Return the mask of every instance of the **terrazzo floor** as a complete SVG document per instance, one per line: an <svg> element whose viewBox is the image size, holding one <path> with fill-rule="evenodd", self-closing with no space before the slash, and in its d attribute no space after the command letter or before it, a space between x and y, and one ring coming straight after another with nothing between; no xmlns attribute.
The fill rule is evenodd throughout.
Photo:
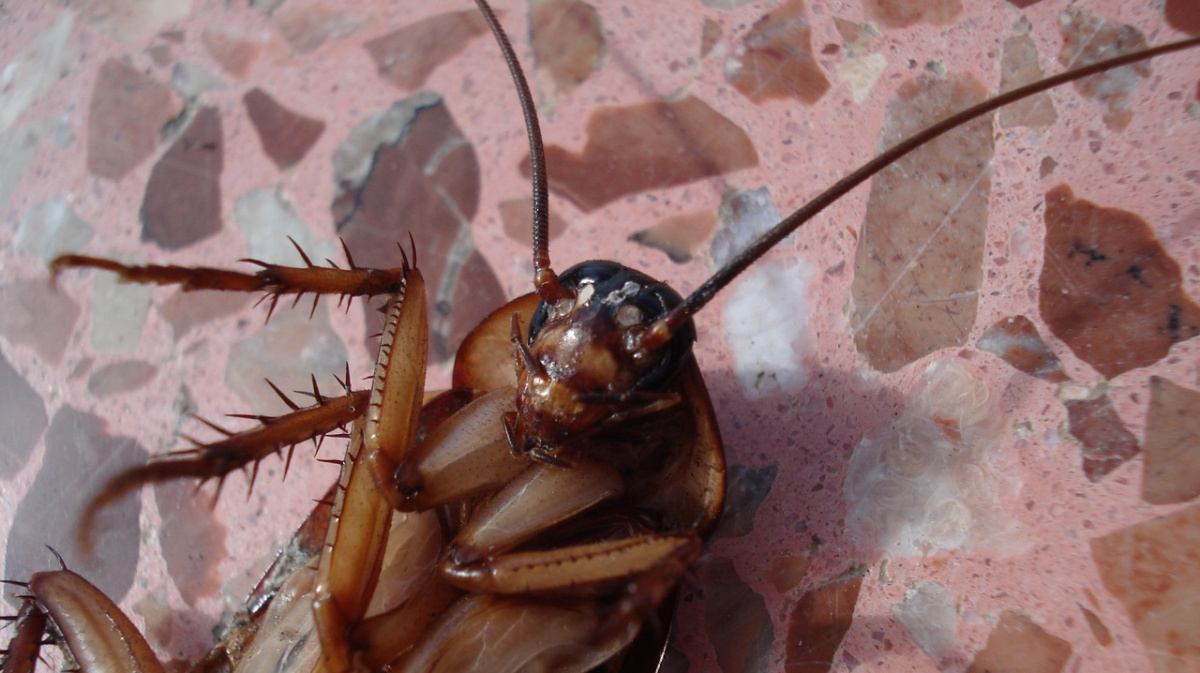
<svg viewBox="0 0 1200 673"><path fill-rule="evenodd" d="M1007 111L841 199L738 280L698 317L698 355L725 438L731 488L721 527L682 589L668 671L1200 671L1200 95L1200 53L1192 50ZM54 565L46 544L125 606L172 669L206 652L221 614L238 604L337 473L300 449L284 481L281 462L268 461L251 494L235 476L218 501L189 484L152 488L104 513L94 557L78 551L72 534L82 505L103 476L209 432L186 414L275 413L284 408L262 381L305 390L312 373L328 391L348 363L354 378L367 374L373 354L362 305L279 308L269 323L253 299L118 284L103 273L67 271L52 290L46 261L66 251L144 262L223 266L245 257L298 264L290 235L315 259L341 260L340 235L361 265L395 265L395 242L413 238L434 299L432 389L448 383L447 356L481 315L529 289L524 130L504 66L467 2L112 0L41 2L0 2L0 269L0 521L8 579ZM1200 16L1189 2L761 2L666 0L650 3L546 1L496 4L538 86L557 217L551 255L558 269L583 259L615 259L692 290L757 231L788 213L929 115L1119 45L1156 44L1200 32Z"/></svg>

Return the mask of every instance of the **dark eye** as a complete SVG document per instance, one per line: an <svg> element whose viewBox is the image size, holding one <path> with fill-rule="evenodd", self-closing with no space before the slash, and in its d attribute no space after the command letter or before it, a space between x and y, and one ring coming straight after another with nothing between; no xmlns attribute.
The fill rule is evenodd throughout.
<svg viewBox="0 0 1200 673"><path fill-rule="evenodd" d="M614 262L604 261L586 261L569 268L558 277L562 286L571 288L576 297L585 296L586 310L577 310L569 319L603 321L617 330L637 324L648 326L683 301L680 295L669 286L645 274ZM667 346L659 355L658 362L649 367L636 386L639 390L660 390L673 377L688 355L695 340L695 325L690 321L676 332ZM528 343L533 346L552 312L544 302L539 305L530 322ZM598 334L606 330L592 330Z"/></svg>

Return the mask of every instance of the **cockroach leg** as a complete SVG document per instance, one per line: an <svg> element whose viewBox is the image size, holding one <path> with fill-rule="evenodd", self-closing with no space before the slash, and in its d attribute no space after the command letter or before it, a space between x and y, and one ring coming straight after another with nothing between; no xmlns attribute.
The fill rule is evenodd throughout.
<svg viewBox="0 0 1200 673"><path fill-rule="evenodd" d="M17 634L9 644L9 653L4 664L4 673L26 673L33 670L44 635L52 623L56 641L60 639L64 649L81 671L126 671L132 673L163 673L164 669L145 639L121 609L102 592L80 575L64 568L59 570L33 574L27 585L28 592L18 615Z"/></svg>
<svg viewBox="0 0 1200 673"><path fill-rule="evenodd" d="M505 416L514 410L515 388L505 387L491 392L470 403L456 416L433 431L407 459L398 463L380 451L369 457L372 470L383 494L395 509L407 511L425 509L461 500L498 487L521 472L528 464L513 455L503 437L496 432Z"/></svg>
<svg viewBox="0 0 1200 673"><path fill-rule="evenodd" d="M491 556L507 551L535 536L550 526L560 524L593 507L624 495L625 484L621 474L610 466L595 460L580 459L567 468L539 463L532 464L479 506L474 515L450 544L446 556L446 567L449 572L477 563Z"/></svg>
<svg viewBox="0 0 1200 673"><path fill-rule="evenodd" d="M626 581L665 565L682 564L681 571L699 556L701 541L694 531L683 531L679 533L643 534L628 538L557 548L551 550L523 552L482 558L477 562L461 565L449 562L443 565L442 572L452 584L468 591L509 595L547 592L584 591L618 581Z"/></svg>
<svg viewBox="0 0 1200 673"><path fill-rule="evenodd" d="M257 465L262 459L307 440L318 440L362 415L371 401L369 391L351 391L347 375L345 395L328 399L321 394L314 379L312 395L317 403L302 409L271 384L293 413L275 417L235 415L260 421L260 426L234 434L208 421L201 421L227 438L206 444L192 440L194 447L118 474L102 487L86 509L79 525L79 543L84 550L91 549L90 532L99 510L146 484L184 478L217 479L219 483L232 471L252 465L251 486L257 474ZM420 276L409 263L409 255L401 248L402 266L392 269L357 268L347 250L348 269L315 266L293 239L306 267L288 267L247 260L264 268L253 274L213 268L164 265L133 266L106 259L80 255L62 255L50 263L52 280L67 269L86 268L110 271L126 282L178 286L185 290L217 290L237 292L264 292L264 298L270 300L269 316L281 296L313 294L314 306L322 295L335 295L344 298L385 293L401 296L408 276ZM416 407L406 418L415 419L420 407L418 391Z"/></svg>
<svg viewBox="0 0 1200 673"><path fill-rule="evenodd" d="M421 641L437 618L456 600L463 596L462 592L443 581L437 574L435 565L430 564L422 575L416 592L400 604L385 612L368 617L352 629L350 639L356 649L361 651L362 663L371 670L380 670L409 653ZM428 513L418 515L402 514L394 518L413 517L423 519L437 526L436 517Z"/></svg>
<svg viewBox="0 0 1200 673"><path fill-rule="evenodd" d="M615 600L608 594L571 601L541 599L537 593L508 596L485 593L470 593L446 611L413 652L395 670L409 672L475 670L480 659L499 670L518 670L521 662L535 660L547 670L570 672L590 671L604 663L619 664L621 652L632 642L646 619L674 588L678 578L699 553L699 539L681 548L679 553L664 556L645 571L621 579L622 591L617 592Z"/></svg>
<svg viewBox="0 0 1200 673"><path fill-rule="evenodd" d="M252 595L245 612L235 617L235 626L201 664L204 670L221 670L222 661L240 669L244 664L274 671L283 669L285 661L292 670L313 670L321 657L320 638L308 637L297 639L295 635L315 632L313 599L321 553L326 552L333 507L340 484L334 484L279 557ZM369 670L379 670L411 648L430 623L462 592L439 580L435 572L443 544L442 527L435 512L392 514L380 576L367 609L367 617L349 631L350 647ZM473 395L462 388L446 391L428 399L421 411L418 440L466 406ZM215 665L207 666L207 659L215 659Z"/></svg>
<svg viewBox="0 0 1200 673"><path fill-rule="evenodd" d="M395 293L402 288L406 274L410 268L409 255L402 246L398 246L402 261L401 267L386 269L364 268L355 265L343 241L348 268L342 269L328 259L328 268L315 265L295 240L289 238L304 262L305 267L291 267L250 259L240 260L262 268L257 273L250 273L207 267L187 267L172 265L128 265L112 260L83 255L61 255L50 261L51 283L55 284L59 275L65 270L79 268L104 270L116 274L122 281L141 284L178 285L185 291L208 290L238 292L264 292L263 300L270 301L268 320L282 296L293 295L293 306L306 294L313 295L312 309L314 313L320 296L339 296L339 303L358 297L367 297ZM416 258L415 246L412 250L412 260Z"/></svg>
<svg viewBox="0 0 1200 673"><path fill-rule="evenodd" d="M327 543L320 561L313 602L314 618L327 670L338 672L350 669L350 643L346 640L351 626L363 618L379 575L393 509L381 492L369 466L385 461L399 463L409 455L417 435L423 392L428 347L427 312L423 279L415 268L406 269L404 284L388 300L384 327L366 412L354 425L351 446L344 460Z"/></svg>
<svg viewBox="0 0 1200 673"><path fill-rule="evenodd" d="M61 255L50 263L52 282L67 269L84 268L104 270L117 274L123 281L143 284L178 285L185 291L206 290L241 292L262 291L274 296L314 294L353 297L382 295L394 292L403 284L404 271L408 268L407 253L402 267L391 269L358 268L350 261L350 268L320 267L313 264L301 248L296 247L307 266L293 267L271 264L254 259L241 260L262 268L259 272L249 273L206 267L187 267L171 265L127 265L112 260L82 255Z"/></svg>
<svg viewBox="0 0 1200 673"><path fill-rule="evenodd" d="M335 671L349 670L351 653L347 635L352 624L363 616L370 593L378 577L383 541L390 522L392 510L383 499L374 496L374 481L362 466L366 463L360 460L363 448L363 423L361 419L355 422L350 446L344 459L329 530L319 563L312 599L314 626L321 644L321 654L326 668Z"/></svg>
<svg viewBox="0 0 1200 673"><path fill-rule="evenodd" d="M46 614L31 596L22 600L18 613L13 620L15 632L8 645L0 672L5 673L31 673L35 670L47 625Z"/></svg>
<svg viewBox="0 0 1200 673"><path fill-rule="evenodd" d="M193 442L195 447L171 454L119 473L103 485L84 511L78 527L80 546L86 550L91 549L91 533L96 517L104 507L147 484L185 478L216 479L221 483L230 472L252 465L256 476L259 461L305 441L317 439L344 427L360 415L367 405L369 391L350 391L343 396L320 399L317 404L277 417L254 416L260 422L260 426L241 432L231 433L209 422L204 423L228 436L224 439L208 443Z"/></svg>

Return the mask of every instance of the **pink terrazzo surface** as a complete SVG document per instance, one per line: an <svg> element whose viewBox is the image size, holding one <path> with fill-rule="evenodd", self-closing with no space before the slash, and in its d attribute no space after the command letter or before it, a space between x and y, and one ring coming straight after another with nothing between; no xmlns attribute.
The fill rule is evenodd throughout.
<svg viewBox="0 0 1200 673"><path fill-rule="evenodd" d="M1127 430L1143 439L1152 374L1193 390L1200 386L1200 339L1182 340L1160 361L1107 380L1055 338L1037 318L1044 191L1063 181L1077 196L1140 214L1182 269L1182 291L1200 301L1200 114L1196 103L1200 56L1192 52L1154 62L1153 76L1135 92L1131 126L1117 134L1071 88L1053 92L1059 120L1049 131L996 128L989 219L977 315L966 339L888 374L873 370L855 348L847 307L867 188L852 193L770 255L777 262L796 261L813 271L802 286L807 306L776 306L779 313L809 312L776 379L787 381L761 395L742 385L726 340L725 295L698 317L698 354L733 464L767 489L730 500L743 527L720 534L684 587L675 646L695 671L965 671L1006 613L1018 613L1070 646L1068 658L1035 671L1200 671L1200 589L1194 565L1177 569L1182 639L1174 651L1146 641L1125 606L1103 581L1089 542L1160 516L1190 517L1165 555L1184 554L1197 534L1194 502L1148 506L1141 497L1142 459L1135 458L1096 482L1085 479L1062 401L1105 388ZM0 236L6 307L15 312L14 287L46 280L45 261L14 244L19 226L38 205L60 196L95 233L82 252L144 261L220 266L246 256L251 245L233 222L234 202L256 188L283 196L321 249L335 257L330 157L356 122L412 92L380 79L362 43L451 7L439 2L286 2L274 18L241 2L145 2L165 13L135 29L142 4L86 3L72 15L69 54L35 99L22 109L0 92L5 140L31 128L41 143L14 178ZM705 253L682 265L628 237L668 216L717 208L728 190L767 188L775 211L787 213L873 154L887 99L901 82L924 70L970 71L995 92L1001 42L1020 33L1032 34L1044 69L1056 73L1063 3L1048 0L1020 10L1005 2L971 2L947 24L881 30L861 48L887 66L857 102L843 69L849 58L835 20L868 21L859 3L808 3L818 63L834 86L815 106L782 99L753 104L725 81L726 68L743 35L774 3L716 10L691 0L629 4L596 0L607 45L601 69L542 113L547 142L580 149L591 110L691 92L743 128L760 156L758 168L624 198L585 214L561 198L552 203L569 225L551 249L558 268L589 258L615 259L663 278L686 293L714 268ZM199 325L178 340L159 308L176 292L119 287L117 304L147 308L116 321L132 335L116 346L97 346L96 274L71 272L58 289L80 306L65 349L56 359L37 347L40 304L28 308L27 327L11 314L0 341L3 355L41 399L49 419L69 406L106 420L108 434L134 438L150 453L180 448L175 431L205 436L199 424L179 420L183 406L211 419L251 406L231 390L230 352L262 329L263 309L247 307ZM1006 531L1000 538L914 553L883 553L847 530L843 483L854 447L900 415L932 362L956 360L1003 415L994 448L1008 471L991 502ZM247 499L241 478L233 478L209 518L210 487L201 491L197 510L165 511L165 496L143 493L136 578L122 605L140 620L163 659L193 659L206 650L218 615L237 604L336 473L300 449L285 483L273 461ZM198 96L221 112L225 143L220 234L174 253L141 241L138 213L148 176L169 140L118 182L92 177L86 167L89 103L100 66L113 57L164 83L191 63L213 80ZM519 113L495 45L484 36L434 71L422 88L438 91L479 158L481 191L470 234L509 298L529 290L528 249L503 231L496 204L528 194L517 167L527 150ZM808 592L854 570L863 576L851 626L829 664L789 661L789 620ZM324 121L326 128L300 164L283 172L265 156L241 100L257 85L294 112ZM1039 381L975 345L987 327L1014 314L1030 316L1074 384ZM931 581L949 590L957 633L936 658L924 652L893 612L910 590ZM34 1L0 7L0 60L8 64L67 10ZM304 331L305 342L279 347L307 355L313 341L342 342L332 361L348 358L355 378L369 371L358 304L348 318L329 310L334 338ZM41 439L0 481L0 530L7 535L44 462ZM1155 44L1181 36L1165 24L1157 2L1087 2L1087 12L1139 28ZM243 76L224 72L198 37L212 26L238 33L259 50ZM156 367L148 382L102 397L89 390L89 377L102 367L131 359ZM337 33L306 54L284 41L281 17L289 4ZM168 573L160 530L165 524L196 544L194 573ZM524 3L497 3L511 32L526 25ZM721 27L715 50L701 57L700 34L706 18ZM778 569L800 556L813 561L800 579L780 581ZM64 531L77 512L42 510L46 527ZM68 494L91 486L85 471L57 485ZM434 368L429 386L446 385L447 371ZM706 609L723 599L733 606L726 616ZM730 644L723 631L762 639ZM527 59L527 37L517 35L518 51ZM1111 634L1103 638L1081 605ZM1047 155L1058 164L1043 176Z"/></svg>

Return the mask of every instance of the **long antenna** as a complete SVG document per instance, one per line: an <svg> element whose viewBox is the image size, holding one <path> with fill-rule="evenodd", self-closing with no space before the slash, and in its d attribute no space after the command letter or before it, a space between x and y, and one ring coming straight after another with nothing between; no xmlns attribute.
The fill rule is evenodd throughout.
<svg viewBox="0 0 1200 673"><path fill-rule="evenodd" d="M975 118L1036 93L1091 75L1164 54L1200 46L1200 38L1191 38L1141 51L1119 56L1059 74L999 95L932 125L885 151L836 183L824 192L774 226L720 269L674 309L660 319L655 328L659 339L671 334L710 301L714 295L783 239L854 188L897 160L933 139Z"/></svg>
<svg viewBox="0 0 1200 673"><path fill-rule="evenodd" d="M486 0L476 0L476 4L484 16L501 50L515 85L525 120L530 150L530 161L532 181L532 239L535 288L540 298L547 303L552 303L564 296L557 277L550 265L548 235L548 192L543 141L538 118L530 89L518 59L509 39Z"/></svg>

